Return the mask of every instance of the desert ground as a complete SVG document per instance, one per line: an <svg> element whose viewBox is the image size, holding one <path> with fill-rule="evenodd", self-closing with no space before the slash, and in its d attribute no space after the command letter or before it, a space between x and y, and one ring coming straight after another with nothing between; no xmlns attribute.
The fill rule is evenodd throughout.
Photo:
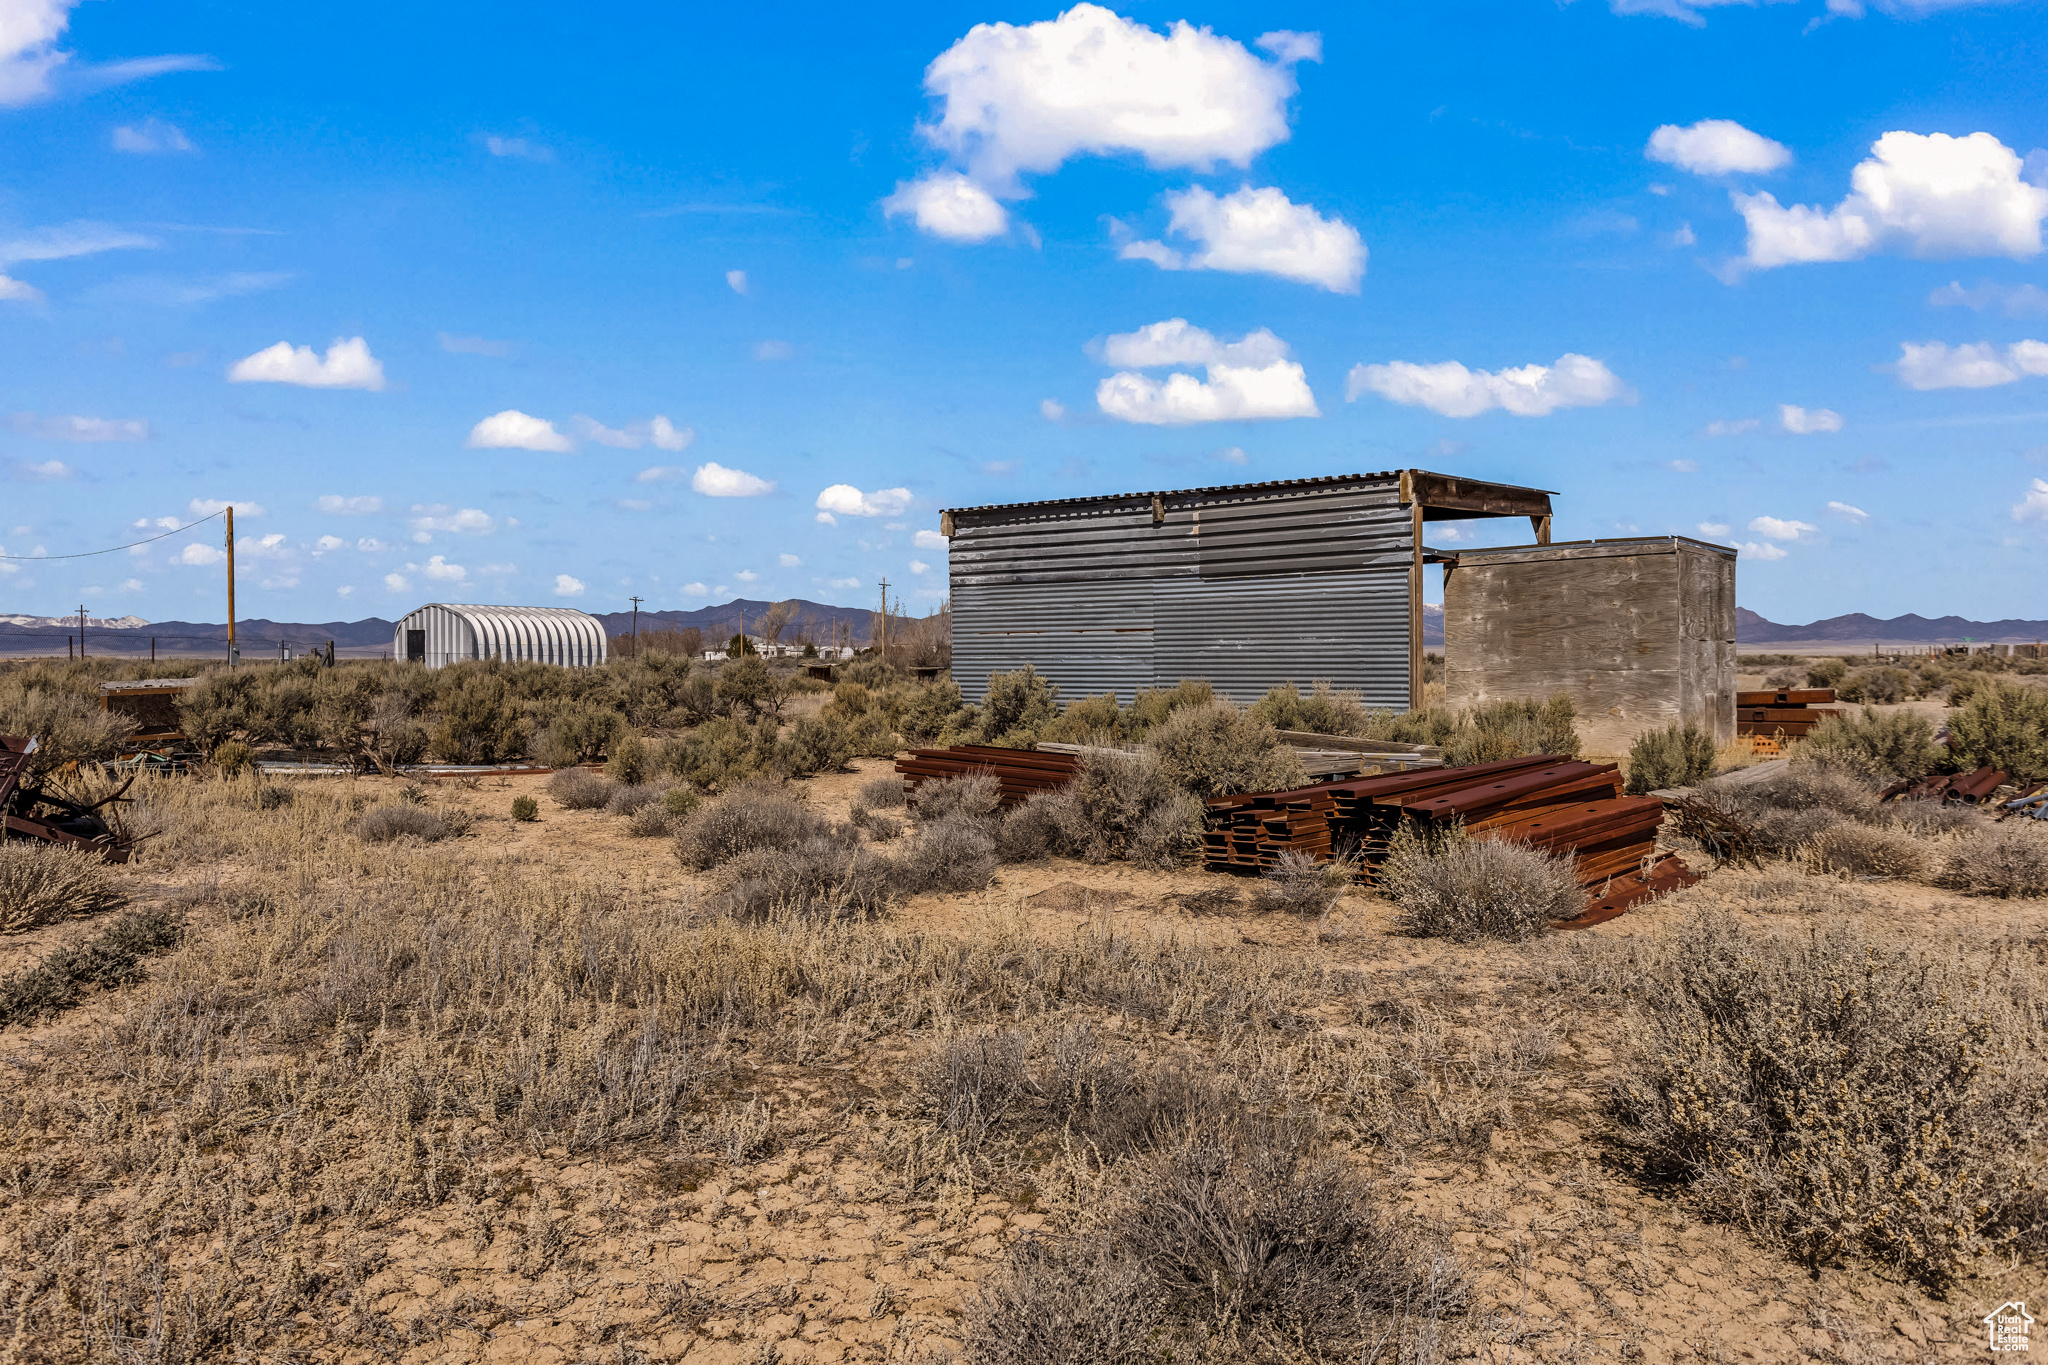
<svg viewBox="0 0 2048 1365"><path fill-rule="evenodd" d="M963 1030L1014 1030L1035 1056L1084 1023L1116 1066L1185 1062L1244 1076L1316 1114L1326 1146L1371 1178L1398 1223L1445 1247L1469 1276L1470 1300L1403 1357L1499 1361L1903 1361L1976 1359L1983 1315L2007 1300L2048 1301L2041 1265L1997 1263L1937 1294L1901 1274L1854 1263L1810 1267L1694 1210L1685 1191L1648 1178L1609 1100L1630 1026L1630 986L1685 917L1717 906L1760 934L1808 934L1841 917L1913 947L2048 958L2048 904L1817 878L1795 910L1741 869L1711 870L1700 885L1596 927L1514 943L1455 944L1403 935L1387 902L1358 890L1317 918L1261 909L1247 878L1052 860L1006 867L984 893L915 896L872 925L693 928L694 957L674 937L716 893L717 874L685 871L667 838L633 838L621 817L556 807L538 774L415 784L428 809L475 817L468 834L438 843L359 844L345 821L413 784L389 778L199 779L159 800L168 829L118 874L136 904L181 907L189 934L137 984L97 993L57 1017L1 1031L0 1341L7 1360L800 1361L948 1360L975 1295L1017 1238L1069 1228L1114 1194L1107 1164L1045 1122L994 1125L976 1148L938 1142L911 1079L936 1038ZM647 1004L605 963L665 934L664 991L698 1012L691 1036L654 1039ZM638 1115L584 1092L639 1029L641 1061L683 1077ZM87 920L0 939L0 973L15 972L94 928ZM835 820L887 760L792 784ZM517 795L539 799L538 821L508 817Z"/></svg>

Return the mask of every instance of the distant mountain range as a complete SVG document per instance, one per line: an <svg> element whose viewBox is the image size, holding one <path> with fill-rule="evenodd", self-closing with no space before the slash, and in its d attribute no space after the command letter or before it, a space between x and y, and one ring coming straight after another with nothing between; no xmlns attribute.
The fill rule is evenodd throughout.
<svg viewBox="0 0 2048 1365"><path fill-rule="evenodd" d="M236 642L245 659L275 652L283 642L300 654L333 641L338 650L371 657L391 648L396 622L375 616L354 622L299 623L247 617L237 621ZM131 616L106 620L87 618L86 647L89 654L148 656L153 638L161 655L172 656L224 653L227 637L226 624L179 621L146 622ZM641 611L638 619L641 632L695 627L721 640L739 631L741 619L751 634L773 603L763 600L737 599L727 604L693 610ZM0 614L0 654L48 654L66 649L66 639L77 635L77 618ZM867 643L872 613L869 609L834 606L797 598L785 640L807 629L815 639L829 640L835 626L856 644ZM593 613L612 637L629 634L634 625L632 612Z"/></svg>
<svg viewBox="0 0 2048 1365"><path fill-rule="evenodd" d="M1842 615L1802 625L1776 623L1746 609L1737 609L1737 637L1739 644L1836 644L1868 647L1873 644L1958 644L1969 642L2030 643L2048 639L2048 621L2010 619L1986 622L1968 620L1954 615L1928 619L1914 613L1884 620L1860 613Z"/></svg>

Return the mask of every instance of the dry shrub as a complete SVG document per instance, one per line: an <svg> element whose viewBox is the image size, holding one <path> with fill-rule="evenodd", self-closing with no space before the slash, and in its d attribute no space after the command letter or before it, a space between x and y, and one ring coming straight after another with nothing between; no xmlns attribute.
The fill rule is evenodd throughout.
<svg viewBox="0 0 2048 1365"><path fill-rule="evenodd" d="M1293 789L1308 781L1296 752L1280 740L1275 728L1225 700L1206 704L1186 705L1173 710L1147 737L1147 747L1155 754L1167 779L1196 797L1206 797L1248 792Z"/></svg>
<svg viewBox="0 0 2048 1365"><path fill-rule="evenodd" d="M32 968L0 980L0 1026L53 1013L75 1003L84 987L125 985L140 977L140 958L173 947L183 935L183 916L177 909L162 908L122 915L92 939L60 947Z"/></svg>
<svg viewBox="0 0 2048 1365"><path fill-rule="evenodd" d="M510 808L512 819L519 822L530 822L537 821L539 817L539 805L531 796L522 795L514 798Z"/></svg>
<svg viewBox="0 0 2048 1365"><path fill-rule="evenodd" d="M32 785L40 778L71 763L90 763L115 757L135 726L127 717L101 710L92 698L54 686L34 686L35 676L0 680L0 733L32 737L41 741L37 752L29 757L22 771L25 784Z"/></svg>
<svg viewBox="0 0 2048 1365"><path fill-rule="evenodd" d="M1033 1088L1025 1066L1029 1048L1024 1035L1014 1030L975 1029L940 1038L919 1051L905 1078L911 1112L941 1134L951 1138L958 1155L970 1157L978 1151L994 1126Z"/></svg>
<svg viewBox="0 0 2048 1365"><path fill-rule="evenodd" d="M1035 861L1050 854L1059 840L1059 814L1069 804L1066 792L1056 791L1034 793L1023 803L1003 814L996 827L995 834L998 855L1004 863L1022 863Z"/></svg>
<svg viewBox="0 0 2048 1365"><path fill-rule="evenodd" d="M1974 832L1987 826L1985 818L1976 808L1965 804L1936 800L1913 799L1890 802L1882 810L1891 826L1922 837L1936 837Z"/></svg>
<svg viewBox="0 0 2048 1365"><path fill-rule="evenodd" d="M649 806L659 806L667 790L666 784L656 783L617 783L604 803L603 809L610 815L630 816Z"/></svg>
<svg viewBox="0 0 2048 1365"><path fill-rule="evenodd" d="M674 832L679 820L660 801L653 801L634 809L626 822L627 833L636 837L666 837Z"/></svg>
<svg viewBox="0 0 2048 1365"><path fill-rule="evenodd" d="M559 805L567 809L599 809L607 804L616 788L613 782L588 768L572 767L555 772L547 781L547 794Z"/></svg>
<svg viewBox="0 0 2048 1365"><path fill-rule="evenodd" d="M1840 712L1823 719L1804 740L1803 751L1810 756L1828 755L1862 760L1893 779L1916 779L1935 769L1946 757L1927 718L1915 712L1878 712L1866 705L1858 716Z"/></svg>
<svg viewBox="0 0 2048 1365"><path fill-rule="evenodd" d="M441 840L459 832L450 821L420 806L411 804L396 804L372 808L351 824L351 832L364 842L379 843L410 837L430 842Z"/></svg>
<svg viewBox="0 0 2048 1365"><path fill-rule="evenodd" d="M986 819L994 814L1000 802L1000 782L992 773L978 773L944 780L922 782L907 798L919 822L929 822L959 816L977 820Z"/></svg>
<svg viewBox="0 0 2048 1365"><path fill-rule="evenodd" d="M2048 897L2048 828L2033 820L2010 820L1966 837L1947 856L1941 875L1942 884L1979 895L2027 898Z"/></svg>
<svg viewBox="0 0 2048 1365"><path fill-rule="evenodd" d="M1335 1157L1314 1156L1306 1134L1266 1120L1219 1121L1186 1133L1171 1148L1140 1161L1123 1179L1114 1211L1071 1239L1029 1238L1017 1244L969 1308L964 1333L965 1359L973 1365L1065 1365L1073 1361L1315 1362L1434 1356L1443 1320L1464 1310L1469 1295L1463 1273L1449 1254L1385 1211L1375 1189Z"/></svg>
<svg viewBox="0 0 2048 1365"><path fill-rule="evenodd" d="M1659 790L1694 786L1712 776L1717 748L1711 735L1689 722L1662 729L1643 732L1631 745L1627 765L1627 791L1632 794L1644 794Z"/></svg>
<svg viewBox="0 0 2048 1365"><path fill-rule="evenodd" d="M791 849L829 831L828 823L777 783L757 779L743 784L723 797L700 808L685 821L676 838L678 856L687 868L707 869L753 849Z"/></svg>
<svg viewBox="0 0 2048 1365"><path fill-rule="evenodd" d="M1864 913L1872 908L1871 898L1862 889L1837 877L1809 875L1795 865L1779 863L1754 872L1724 868L1707 885L1685 894L1694 899L1713 898L1730 907L1758 913Z"/></svg>
<svg viewBox="0 0 2048 1365"><path fill-rule="evenodd" d="M1847 822L1874 824L1882 822L1878 794L1886 780L1868 761L1836 751L1791 763L1759 779L1745 782L1717 779L1704 785L1698 797L1702 802L1741 821L1753 831L1760 852L1788 858L1826 830Z"/></svg>
<svg viewBox="0 0 2048 1365"><path fill-rule="evenodd" d="M23 839L0 839L0 934L13 934L64 919L97 915L126 903L126 896L100 854Z"/></svg>
<svg viewBox="0 0 2048 1365"><path fill-rule="evenodd" d="M1405 932L1466 942L1486 937L1520 942L1543 932L1552 921L1574 918L1585 911L1586 893L1578 886L1572 860L1517 844L1465 838L1462 832L1439 833L1404 824L1396 833L1379 874L1379 884L1398 905Z"/></svg>
<svg viewBox="0 0 2048 1365"><path fill-rule="evenodd" d="M1177 784L1157 754L1149 749L1129 753L1097 750L1085 753L1077 778L1045 800L1043 808L1052 825L1052 846L1061 853L1096 863L1125 859L1148 866L1172 867L1198 848L1203 804ZM1017 835L1028 840L1021 825Z"/></svg>
<svg viewBox="0 0 2048 1365"><path fill-rule="evenodd" d="M765 920L791 916L809 919L869 918L886 910L892 873L888 863L855 843L820 833L793 847L757 847L737 855L726 865L734 880L717 905L724 914L741 920Z"/></svg>
<svg viewBox="0 0 2048 1365"><path fill-rule="evenodd" d="M1349 888L1357 872L1356 864L1341 860L1319 864L1307 855L1289 849L1281 854L1273 867L1266 870L1262 876L1257 903L1260 908L1300 914L1319 915L1328 911Z"/></svg>
<svg viewBox="0 0 2048 1365"><path fill-rule="evenodd" d="M898 889L907 896L927 892L965 892L985 889L994 876L997 864L996 842L989 822L959 812L923 823L913 846L897 859L894 879Z"/></svg>
<svg viewBox="0 0 2048 1365"><path fill-rule="evenodd" d="M860 804L877 809L899 809L905 806L906 798L903 779L893 775L871 778L861 785L856 798Z"/></svg>
<svg viewBox="0 0 2048 1365"><path fill-rule="evenodd" d="M1902 879L1917 876L1929 862L1929 850L1919 839L1898 830L1855 824L1841 824L1822 831L1806 846L1807 861L1817 870L1864 878Z"/></svg>
<svg viewBox="0 0 2048 1365"><path fill-rule="evenodd" d="M2038 1182L2037 1126L2048 1084L2027 1007L2039 991L2025 960L1976 961L1897 950L1871 939L1853 922L1794 936L1747 934L1725 913L1693 917L1667 944L1667 960L1636 978L1641 1015L1618 1100L1639 1133L1651 1173L1685 1180L1705 1209L1816 1265L1857 1257L1891 1264L1937 1286L1965 1273L1989 1253L2038 1252L2043 1246L2048 1202Z"/></svg>

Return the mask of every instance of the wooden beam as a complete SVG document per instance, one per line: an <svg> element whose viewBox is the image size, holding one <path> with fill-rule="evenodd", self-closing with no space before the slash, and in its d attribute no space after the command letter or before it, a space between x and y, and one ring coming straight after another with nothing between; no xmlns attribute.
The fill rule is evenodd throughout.
<svg viewBox="0 0 2048 1365"><path fill-rule="evenodd" d="M1409 710L1422 707L1424 668L1423 648L1424 630L1423 592L1424 584L1423 537L1424 505L1418 501L1411 504L1412 558L1409 576L1410 617L1409 626Z"/></svg>
<svg viewBox="0 0 2048 1365"><path fill-rule="evenodd" d="M1530 519L1534 532L1536 543L1540 545L1547 545L1551 543L1551 518L1548 514L1539 516L1532 515Z"/></svg>
<svg viewBox="0 0 2048 1365"><path fill-rule="evenodd" d="M1404 504L1419 502L1431 509L1471 517L1500 516L1549 516L1552 510L1549 493L1539 490L1459 478L1415 470L1403 470L1401 474L1401 497ZM1455 519L1449 516L1429 519Z"/></svg>

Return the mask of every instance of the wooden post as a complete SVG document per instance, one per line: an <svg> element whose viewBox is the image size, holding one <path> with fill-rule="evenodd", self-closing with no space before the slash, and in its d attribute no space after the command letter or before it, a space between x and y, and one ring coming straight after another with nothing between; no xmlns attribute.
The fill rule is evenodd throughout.
<svg viewBox="0 0 2048 1365"><path fill-rule="evenodd" d="M1424 663L1424 575L1423 548L1424 506L1418 499L1410 502L1412 538L1412 554L1409 578L1410 613L1409 632L1409 710L1417 710L1423 705L1425 668ZM1412 485L1406 491L1413 493ZM1404 483L1408 481L1404 471Z"/></svg>
<svg viewBox="0 0 2048 1365"><path fill-rule="evenodd" d="M880 623L880 637L879 649L881 659L886 660L886 647L888 616L888 583L885 576L880 582L882 609Z"/></svg>
<svg viewBox="0 0 2048 1365"><path fill-rule="evenodd" d="M1529 518L1531 522L1537 545L1547 545L1551 543L1551 515L1533 515Z"/></svg>
<svg viewBox="0 0 2048 1365"><path fill-rule="evenodd" d="M226 510L226 527L228 630L228 648L229 664L231 668L237 666L235 589L234 574L235 569L234 514L233 509L230 505Z"/></svg>

